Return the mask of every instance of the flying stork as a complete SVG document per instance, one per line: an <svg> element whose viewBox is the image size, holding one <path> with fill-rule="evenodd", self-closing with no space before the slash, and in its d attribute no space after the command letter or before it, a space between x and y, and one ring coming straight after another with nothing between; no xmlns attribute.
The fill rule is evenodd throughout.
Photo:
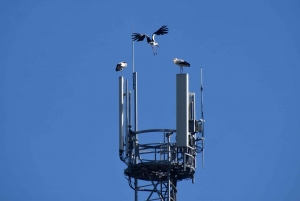
<svg viewBox="0 0 300 201"><path fill-rule="evenodd" d="M127 67L127 63L125 61L121 61L123 62L118 63L116 67L116 71L122 71L123 69Z"/></svg>
<svg viewBox="0 0 300 201"><path fill-rule="evenodd" d="M179 67L180 65L180 71L182 74L183 70L183 67L190 67L190 64L187 62L181 59L175 58L173 60L174 64L178 65Z"/></svg>
<svg viewBox="0 0 300 201"><path fill-rule="evenodd" d="M132 36L132 40L135 41L143 41L146 36L147 40L147 43L151 45L153 52L154 56L155 55L157 54L155 46L159 47L158 43L156 42L154 37L156 36L154 35L163 35L168 33L168 29L166 25L163 25L162 27L152 34L152 40L147 34L133 33Z"/></svg>

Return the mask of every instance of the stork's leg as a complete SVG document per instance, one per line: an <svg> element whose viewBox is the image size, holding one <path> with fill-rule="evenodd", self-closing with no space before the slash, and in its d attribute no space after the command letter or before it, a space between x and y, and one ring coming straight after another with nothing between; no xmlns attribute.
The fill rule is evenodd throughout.
<svg viewBox="0 0 300 201"><path fill-rule="evenodd" d="M156 49L154 45L153 47L153 51L154 55L157 55Z"/></svg>
<svg viewBox="0 0 300 201"><path fill-rule="evenodd" d="M152 48L152 50L155 57L155 53L154 46L151 46Z"/></svg>

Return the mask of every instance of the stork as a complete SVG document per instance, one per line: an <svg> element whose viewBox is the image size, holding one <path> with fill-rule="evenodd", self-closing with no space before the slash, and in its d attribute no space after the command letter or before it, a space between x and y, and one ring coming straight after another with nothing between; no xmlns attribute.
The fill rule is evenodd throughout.
<svg viewBox="0 0 300 201"><path fill-rule="evenodd" d="M158 43L155 40L155 35L163 35L168 33L168 29L166 25L163 25L162 27L152 34L152 40L147 34L133 33L132 36L132 40L135 41L143 41L146 36L147 40L147 43L151 45L153 52L154 55L157 55L156 48L156 46L159 47Z"/></svg>
<svg viewBox="0 0 300 201"><path fill-rule="evenodd" d="M116 67L116 73L118 71L122 71L123 69L127 67L127 63L124 61L120 62L119 62Z"/></svg>
<svg viewBox="0 0 300 201"><path fill-rule="evenodd" d="M179 67L180 65L180 71L182 74L183 70L183 67L190 67L190 65L187 61L181 60L183 59L174 58L173 60L174 64L178 65Z"/></svg>

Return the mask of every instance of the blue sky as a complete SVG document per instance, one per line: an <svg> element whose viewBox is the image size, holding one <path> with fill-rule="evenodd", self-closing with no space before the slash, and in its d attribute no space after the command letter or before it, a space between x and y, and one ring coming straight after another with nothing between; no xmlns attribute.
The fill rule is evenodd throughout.
<svg viewBox="0 0 300 201"><path fill-rule="evenodd" d="M196 172L196 184L189 181L179 182L178 200L300 200L300 148L298 144L300 137L300 68L300 2L295 0L209 1L98 1L15 1L1 0L0 8L0 200L9 201L46 200L133 200L134 194L123 175L123 171L126 167L118 158L118 78L121 74L115 72L116 63L127 60L128 66L122 74L131 81L131 41L132 23L136 32L151 34L163 25L169 26L169 34L155 37L160 45L157 56L153 56L150 46L143 42L135 43L135 67L139 77L139 129L164 128L175 128L175 79L179 69L171 62L174 57L186 59L192 66L185 70L190 76L190 90L195 92L199 101L199 73L202 66L204 74L204 98L206 146L205 155L205 169L198 168ZM145 200L145 194L140 193L140 200Z"/></svg>

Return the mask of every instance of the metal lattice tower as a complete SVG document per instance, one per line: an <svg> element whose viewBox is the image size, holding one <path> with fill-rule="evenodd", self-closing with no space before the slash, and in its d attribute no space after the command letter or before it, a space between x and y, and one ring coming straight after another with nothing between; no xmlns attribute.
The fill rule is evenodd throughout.
<svg viewBox="0 0 300 201"><path fill-rule="evenodd" d="M196 157L198 153L202 153L202 166L204 163L204 126L203 103L202 68L201 69L201 85L200 89L201 101L201 118L196 121L195 98L195 93L189 91L189 83L188 74L176 74L176 129L159 129L137 130L137 124L138 120L137 113L137 72L133 72L133 77L134 103L132 104L132 92L128 90L128 79L124 80L123 76L119 76L119 158L128 166L124 171L125 177L128 181L129 186L135 191L135 201L138 201L138 192L145 192L149 193L146 200L177 201L177 181L192 179L193 184L195 182L194 177L196 170ZM162 141L160 142L143 142L139 137L157 135ZM132 105L134 107L134 120L132 123Z"/></svg>

